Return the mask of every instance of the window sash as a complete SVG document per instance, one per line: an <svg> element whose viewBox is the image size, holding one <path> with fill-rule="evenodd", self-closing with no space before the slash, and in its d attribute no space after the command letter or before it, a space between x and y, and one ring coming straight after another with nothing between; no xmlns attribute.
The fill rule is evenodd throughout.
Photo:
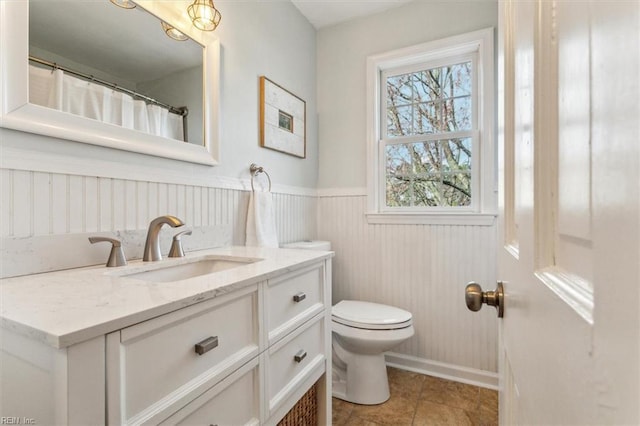
<svg viewBox="0 0 640 426"><path fill-rule="evenodd" d="M430 141L464 138L471 138L471 202L469 206L461 206L457 207L447 206L423 206L392 207L387 205L386 194L386 166L387 160L386 147L390 145L429 142L424 138L411 137L410 141L406 141L399 142L393 139L393 143L385 143L381 140L378 146L379 148L378 157L380 161L379 165L378 176L379 201L378 210L381 213L435 213L458 212L466 212L471 213L480 211L480 199L479 192L481 188L480 183L480 153L482 148L481 143L480 132L475 131L471 132L455 132L460 137L453 137L449 134L442 134L446 136L439 138L432 138L428 140ZM432 175L447 175L464 174L454 172L439 172Z"/></svg>
<svg viewBox="0 0 640 426"><path fill-rule="evenodd" d="M463 54L451 55L420 62L415 64L389 68L380 71L379 103L376 107L378 110L380 127L378 130L380 137L385 140L405 137L407 136L398 136L388 137L387 132L387 84L388 78L401 75L412 74L439 68L470 62L472 70L471 75L471 90L472 118L471 129L472 131L478 128L478 99L477 95L478 87L478 51L473 51ZM413 106L429 102L417 102L413 100L406 104L400 105L400 107ZM434 103L440 104L445 101L455 99L459 97L441 98L436 99Z"/></svg>

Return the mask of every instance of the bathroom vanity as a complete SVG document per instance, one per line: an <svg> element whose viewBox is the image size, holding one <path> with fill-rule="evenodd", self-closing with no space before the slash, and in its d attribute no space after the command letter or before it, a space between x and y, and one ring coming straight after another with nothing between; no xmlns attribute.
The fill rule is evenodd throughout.
<svg viewBox="0 0 640 426"><path fill-rule="evenodd" d="M2 400L0 416L17 418L24 424L126 424L275 425L313 385L317 386L319 424L331 423L331 350L330 327L331 252L241 247L234 247L190 252L186 257L152 262L135 261L126 266L114 268L92 267L0 280L2 331Z"/></svg>

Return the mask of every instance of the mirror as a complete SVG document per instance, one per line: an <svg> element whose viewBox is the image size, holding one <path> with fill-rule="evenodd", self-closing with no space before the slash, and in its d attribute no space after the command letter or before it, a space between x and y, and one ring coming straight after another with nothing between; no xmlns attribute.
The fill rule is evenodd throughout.
<svg viewBox="0 0 640 426"><path fill-rule="evenodd" d="M160 20L140 6L125 9L107 1L91 1L29 0L29 14L30 102L96 119L137 130L199 145L203 145L202 118L202 46L185 36L185 40L178 41L167 36ZM58 80L61 90L56 90Z"/></svg>
<svg viewBox="0 0 640 426"><path fill-rule="evenodd" d="M139 1L134 9L123 9L106 0L65 0L24 0L5 3L0 11L2 50L0 57L3 102L0 111L1 126L14 129L157 156L210 165L217 164L217 103L219 83L219 44L213 35L196 30L191 24L181 3L169 2ZM165 34L161 22L168 23L192 39L177 42ZM181 107L187 107L188 113L184 121ZM98 99L88 98L87 91L93 96L97 92Z"/></svg>

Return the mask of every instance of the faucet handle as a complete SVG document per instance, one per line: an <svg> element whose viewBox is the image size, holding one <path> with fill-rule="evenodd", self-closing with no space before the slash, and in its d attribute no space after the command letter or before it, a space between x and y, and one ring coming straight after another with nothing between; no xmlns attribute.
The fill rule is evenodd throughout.
<svg viewBox="0 0 640 426"><path fill-rule="evenodd" d="M93 236L95 237L89 237L90 244L93 244L99 242L110 242L112 246L108 260L106 264L107 267L111 267L126 266L127 262L120 240L106 237Z"/></svg>
<svg viewBox="0 0 640 426"><path fill-rule="evenodd" d="M168 257L184 257L185 255L182 245L181 237L184 235L191 235L193 230L185 230L174 235L171 248Z"/></svg>

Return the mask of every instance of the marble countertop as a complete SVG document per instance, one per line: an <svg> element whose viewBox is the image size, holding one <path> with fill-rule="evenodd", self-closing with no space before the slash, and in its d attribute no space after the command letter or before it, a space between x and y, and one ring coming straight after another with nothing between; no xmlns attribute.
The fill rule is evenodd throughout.
<svg viewBox="0 0 640 426"><path fill-rule="evenodd" d="M63 348L155 317L259 282L333 256L333 252L305 250L246 247L227 247L190 252L183 258L165 258L157 262L131 261L128 266L113 268L98 266L17 277L0 280L0 319L2 327L43 342L57 348ZM172 282L152 282L124 276L139 272L192 262L204 256L224 256L259 259L258 261L215 273Z"/></svg>

